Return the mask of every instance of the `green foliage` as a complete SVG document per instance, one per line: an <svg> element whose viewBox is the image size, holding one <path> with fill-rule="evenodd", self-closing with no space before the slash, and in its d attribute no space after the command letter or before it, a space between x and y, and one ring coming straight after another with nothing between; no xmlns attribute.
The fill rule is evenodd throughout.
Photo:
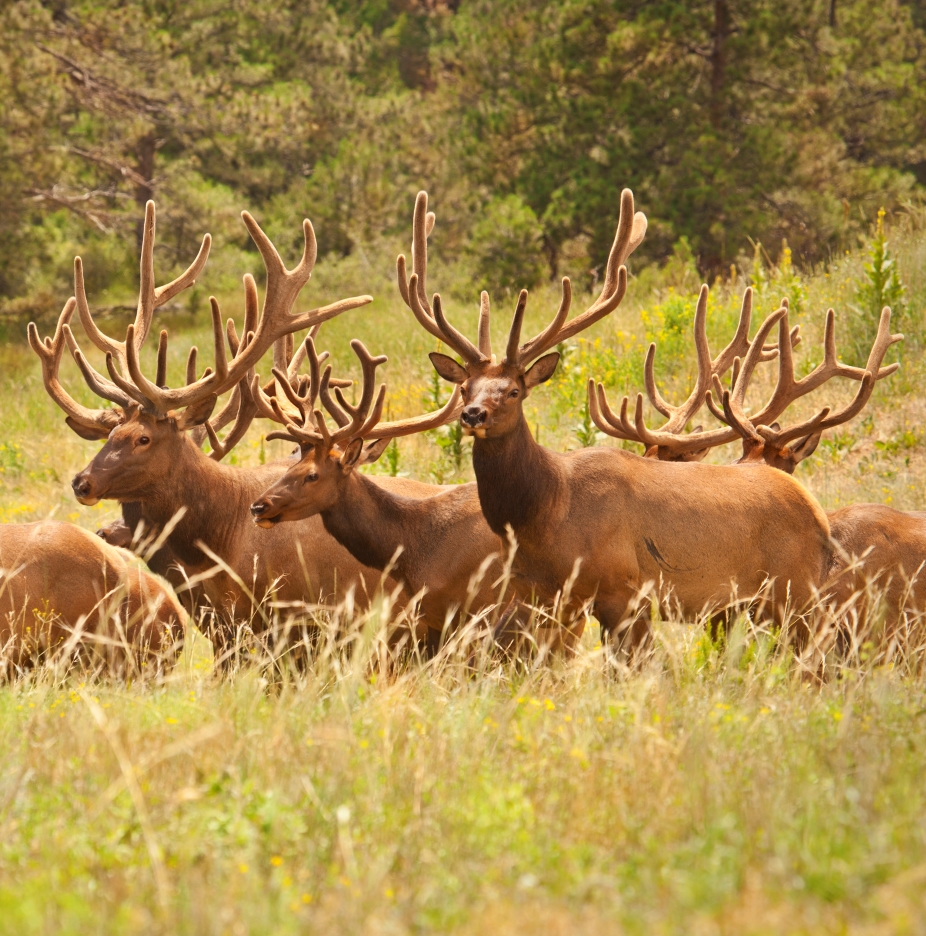
<svg viewBox="0 0 926 936"><path fill-rule="evenodd" d="M473 265L476 279L474 285L481 289L487 289L491 294L506 293L536 286L543 278L545 270L541 249L543 229L532 209L517 195L509 195L489 201L472 231L466 251Z"/></svg>
<svg viewBox="0 0 926 936"><path fill-rule="evenodd" d="M757 303L761 306L770 303L777 305L782 299L788 299L791 312L799 316L805 310L807 299L807 290L800 274L793 265L792 253L786 239L782 239L782 246L777 265L771 261L760 242L753 242L753 256L750 280L754 290Z"/></svg>
<svg viewBox="0 0 926 936"><path fill-rule="evenodd" d="M387 474L392 477L397 477L399 473L399 467L400 455L397 440L393 439L386 449L382 456L385 469Z"/></svg>
<svg viewBox="0 0 926 936"><path fill-rule="evenodd" d="M80 252L105 306L126 303L137 274L137 237L145 200L154 197L159 209L158 267L166 276L186 265L205 229L217 242L208 274L228 288L254 258L237 214L245 206L261 219L283 251L297 250L302 217L316 221L322 257L355 257L375 281L392 261L396 239L406 244L412 195L423 185L431 191L440 221L434 247L441 260L457 262L469 285L503 292L540 283L548 273L599 276L614 234L621 187L630 184L652 224L635 265L684 257L684 293L692 266L711 280L742 260L750 237L768 244L787 237L799 264L824 260L854 243L876 203L893 207L921 193L926 137L922 114L926 85L923 20L908 3L840 0L835 28L817 3L732 0L638 4L623 0L412 2L405 0L323 0L278 4L197 0L188 4L14 0L0 6L0 282L0 311L16 318L53 315L69 292L71 258Z"/></svg>
<svg viewBox="0 0 926 936"><path fill-rule="evenodd" d="M905 289L898 272L896 259L891 255L884 227L885 210L879 209L874 234L866 249L867 258L863 266L864 278L859 284L856 291L858 306L853 329L854 353L861 364L866 358L876 333L882 310L886 306L891 308L893 314L892 321L895 327L903 320L905 308Z"/></svg>

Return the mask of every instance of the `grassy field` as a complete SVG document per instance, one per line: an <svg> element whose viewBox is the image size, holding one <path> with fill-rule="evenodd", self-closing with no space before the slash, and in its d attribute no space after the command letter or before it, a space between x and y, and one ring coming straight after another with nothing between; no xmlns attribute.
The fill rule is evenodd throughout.
<svg viewBox="0 0 926 936"><path fill-rule="evenodd" d="M473 669L464 650L426 665L413 660L390 675L370 665L380 620L373 611L338 648L329 643L302 672L275 663L254 646L223 680L211 675L208 647L197 642L167 679L121 684L100 676L41 669L0 687L0 932L146 933L431 932L492 933L926 933L926 698L921 669L924 646L909 646L890 663L864 650L821 683L809 678L769 634L738 626L724 645L713 645L697 622L659 622L652 656L634 671L615 672L604 665L593 621L576 658L524 669L485 659ZM926 237L912 224L897 249L907 294L901 371L878 388L865 414L824 442L797 474L827 508L868 499L907 509L923 508L923 315L926 308ZM582 416L586 376L602 377L615 397L641 388L642 349L655 336L667 395L687 393L693 365L688 325L696 284L684 268L633 280L624 306L569 349L562 372L530 399L530 418L545 444L563 449L597 440ZM15 522L53 516L93 528L118 514L113 504L84 509L71 498L68 482L99 447L74 436L42 389L39 367L27 345L13 341L0 347L0 521ZM387 353L391 414L397 418L446 398L425 367L432 343L398 301L385 262L366 269L322 269L302 302L369 290L379 297L373 305L324 326L320 346L331 350L339 372L355 372L347 341L360 335L373 353ZM805 372L819 357L823 310L835 305L847 350L864 257L852 255L816 275L799 276L782 264L759 286L757 321L789 293L805 334L799 357ZM457 457L447 435L402 441L391 470L447 481L470 479L469 452ZM210 346L196 304L164 319L173 336L171 374L177 379L189 343ZM717 349L732 331L744 278L737 273L712 291L710 334ZM256 424L231 459L243 465L281 455L288 447L262 440L269 427ZM557 291L545 288L531 298L530 323L538 327L556 309ZM473 328L476 299L453 283L450 314ZM855 387L831 388L796 409L797 416L848 399ZM500 345L514 300L496 301L496 343ZM73 363L65 362L67 387L89 404ZM240 317L240 297L228 295L222 307ZM737 455L732 447L711 456L722 463ZM757 395L772 384L768 373L756 384Z"/></svg>

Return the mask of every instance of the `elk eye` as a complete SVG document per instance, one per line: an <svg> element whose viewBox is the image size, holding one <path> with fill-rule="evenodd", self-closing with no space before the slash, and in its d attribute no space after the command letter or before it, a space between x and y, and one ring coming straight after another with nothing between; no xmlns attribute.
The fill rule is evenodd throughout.
<svg viewBox="0 0 926 936"><path fill-rule="evenodd" d="M150 443L150 438L146 436L141 436L138 440L138 445L146 445Z"/></svg>
<svg viewBox="0 0 926 936"><path fill-rule="evenodd" d="M304 479L304 483L314 482L318 480L318 473L311 473L306 475Z"/></svg>
<svg viewBox="0 0 926 936"><path fill-rule="evenodd" d="M513 388L508 394L509 398L517 398L519 394L519 390L517 388Z"/></svg>

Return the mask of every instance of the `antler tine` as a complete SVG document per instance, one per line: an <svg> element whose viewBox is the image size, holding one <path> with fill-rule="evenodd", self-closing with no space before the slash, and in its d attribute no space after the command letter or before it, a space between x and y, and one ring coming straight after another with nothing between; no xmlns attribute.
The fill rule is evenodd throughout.
<svg viewBox="0 0 926 936"><path fill-rule="evenodd" d="M464 336L451 325L443 313L441 297L436 292L433 297L433 306L434 318L441 332L440 337L468 363L477 363L486 360L480 351Z"/></svg>
<svg viewBox="0 0 926 936"><path fill-rule="evenodd" d="M302 256L295 269L287 270L275 247L251 215L245 211L241 217L262 257L267 274L267 287L260 316L251 338L245 338L246 346L230 365L224 379L217 380L213 390L220 393L239 382L273 344L284 335L318 325L346 311L372 303L372 297L367 295L347 298L303 313L293 314L291 310L303 288L311 277L317 255L317 244L311 222L306 219L303 223L304 247Z"/></svg>
<svg viewBox="0 0 926 936"><path fill-rule="evenodd" d="M140 285L134 325L135 331L136 351L140 350L149 332L155 311L176 296L180 291L193 285L205 266L211 249L211 235L205 234L196 258L184 272L174 280L160 287L155 286L154 252L156 221L156 211L154 201L146 202L140 265ZM101 332L93 320L87 299L81 258L76 257L74 274L77 308L81 322L92 343L101 350L114 355L121 369L125 371L127 354L125 343L110 338Z"/></svg>
<svg viewBox="0 0 926 936"><path fill-rule="evenodd" d="M835 335L835 314L832 308L827 310L824 329L824 360L808 374L799 380L794 380L793 361L790 342L783 340L780 332L779 343L780 362L778 382L770 400L753 419L754 425L766 425L778 418L791 403L814 390L836 376L864 382L865 375L871 373L873 380L861 406L866 402L872 391L875 382L894 373L899 365L892 365L882 368L881 363L886 352L894 343L903 339L903 334L891 335L889 330L890 322L890 310L885 308L882 313L878 331L865 368L846 365L838 360Z"/></svg>
<svg viewBox="0 0 926 936"><path fill-rule="evenodd" d="M188 406L212 395L216 395L228 386L223 386L229 371L225 347L225 335L222 325L221 313L216 298L210 296L210 304L213 332L215 371L198 380L176 389L163 388L150 382L142 372L139 359L139 346L134 337L134 324L127 327L126 346L128 372L145 406L159 415L165 415L172 410ZM239 361L246 352L239 345L239 354L234 360ZM247 367L239 380L246 376Z"/></svg>
<svg viewBox="0 0 926 936"><path fill-rule="evenodd" d="M778 356L779 362L779 375L776 387L786 387L793 379L793 357L787 305L784 305L768 316L759 329L747 353L740 366L729 395L729 408L735 415L736 425L754 424L745 413L745 394L758 363L763 359L765 339L773 326L777 323L779 327ZM728 407L726 403L724 409L725 415Z"/></svg>
<svg viewBox="0 0 926 936"><path fill-rule="evenodd" d="M413 274L417 275L417 284L416 293L422 306L428 310L426 282L427 266L427 243L429 231L427 222L429 214L427 210L428 198L427 192L420 190L416 197L413 219L413 235L412 248Z"/></svg>
<svg viewBox="0 0 926 936"><path fill-rule="evenodd" d="M522 348L518 349L515 361L528 361L540 354L536 349L548 347L550 341L558 334L570 311L572 298L571 282L569 278L564 276L562 280L562 293L560 305L554 318L540 334L526 343Z"/></svg>
<svg viewBox="0 0 926 936"><path fill-rule="evenodd" d="M336 387L338 382L331 377L332 368L329 364L322 374L319 390L320 398L323 406L333 418L340 428L349 424L351 420L349 416L341 408L333 398L328 387ZM352 382L347 382L348 386Z"/></svg>
<svg viewBox="0 0 926 936"><path fill-rule="evenodd" d="M422 190L417 194L413 216L413 234L411 250L412 260L412 275L408 278L405 254L399 254L397 258L397 279L400 292L404 302L411 310L422 327L439 340L445 340L435 320L427 296L426 284L427 274L427 240L434 227L436 216L427 210L428 199L427 192Z"/></svg>
<svg viewBox="0 0 926 936"><path fill-rule="evenodd" d="M258 415L259 408L251 387L247 380L242 380L234 389L230 405L233 400L236 406L234 421L231 428L223 440L219 440L217 430L225 425L221 418L214 420L206 420L205 427L212 450L209 457L219 462L244 436L254 418Z"/></svg>
<svg viewBox="0 0 926 936"><path fill-rule="evenodd" d="M41 341L35 322L30 322L27 329L29 344L38 356L42 367L43 383L48 394L66 414L68 425L72 422L81 428L110 430L121 421L121 415L114 411L105 409L93 410L81 405L68 394L60 384L58 374L66 341L65 332L76 308L77 302L73 296L65 305L59 317L54 336Z"/></svg>
<svg viewBox="0 0 926 936"><path fill-rule="evenodd" d="M387 356L372 357L360 339L352 339L351 347L361 363L362 380L360 400L356 406L349 404L343 395L339 387L335 387L335 394L341 407L349 414L350 420L347 424L338 428L331 436L333 444L355 436L367 420L373 401L376 368L387 361ZM381 389L380 396L385 392Z"/></svg>
<svg viewBox="0 0 926 936"><path fill-rule="evenodd" d="M379 424L379 419L373 420L372 416L366 423L357 437L375 439L379 441L401 437L437 428L457 419L462 411L462 394L459 386L455 386L451 397L443 407L432 412L401 420ZM385 392L385 385L381 385L381 394Z"/></svg>
<svg viewBox="0 0 926 936"><path fill-rule="evenodd" d="M481 355L486 359L491 359L492 354L491 347L490 322L490 301L488 292L483 290L480 295L480 311L478 327L478 349Z"/></svg>
<svg viewBox="0 0 926 936"><path fill-rule="evenodd" d="M600 430L611 436L628 441L641 442L627 417L628 401L627 395L623 398L619 417L615 414L608 403L603 384L597 383L589 377L587 388L590 415L593 421Z"/></svg>
<svg viewBox="0 0 926 936"><path fill-rule="evenodd" d="M167 358L167 354L168 334L166 330L162 329L159 335L159 339L157 355L157 365L155 382L157 386L162 388L166 386Z"/></svg>
<svg viewBox="0 0 926 936"><path fill-rule="evenodd" d="M274 413L273 419L285 427L285 431L273 431L266 436L268 440L279 439L296 442L301 445L317 445L324 444L329 441L329 436L320 413L304 414L302 423L297 423L280 405L275 396L271 401L271 406ZM320 428L321 432L317 431L316 426Z"/></svg>
<svg viewBox="0 0 926 936"><path fill-rule="evenodd" d="M69 324L63 324L63 335L72 356L89 388L98 396L123 407L136 403L135 399L124 392L114 383L104 377L89 364L82 352L71 329Z"/></svg>
<svg viewBox="0 0 926 936"><path fill-rule="evenodd" d="M620 214L613 244L608 258L602 290L599 296L589 308L569 322L555 329L549 328L535 338L523 345L520 351L520 365L524 365L556 345L590 326L616 309L625 295L627 280L625 261L642 241L645 235L647 224L645 215L640 212L634 213L633 195L630 189L624 189L621 194Z"/></svg>
<svg viewBox="0 0 926 936"><path fill-rule="evenodd" d="M509 332L505 356L505 362L516 364L520 361L519 352L520 338L528 294L527 289L522 289L519 294L518 300Z"/></svg>
<svg viewBox="0 0 926 936"><path fill-rule="evenodd" d="M161 287L155 286L154 253L156 222L156 210L154 201L150 200L146 203L140 264L140 284L135 326L136 352L143 345L149 332L155 311L184 289L194 284L196 278L205 266L211 247L211 235L206 234L196 258L190 266L176 279Z"/></svg>
<svg viewBox="0 0 926 936"><path fill-rule="evenodd" d="M433 316L430 305L422 304L418 288L418 274L413 273L408 281L405 294L406 303L412 311L420 325L433 336L442 341L447 340ZM404 270L404 258L400 256L400 267ZM400 283L402 278L400 268Z"/></svg>

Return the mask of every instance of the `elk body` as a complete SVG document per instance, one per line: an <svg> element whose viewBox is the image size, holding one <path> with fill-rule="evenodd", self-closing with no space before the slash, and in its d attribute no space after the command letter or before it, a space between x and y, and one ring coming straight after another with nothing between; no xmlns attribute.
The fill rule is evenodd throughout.
<svg viewBox="0 0 926 936"><path fill-rule="evenodd" d="M704 432L683 432L692 407L671 408L657 395L652 367L656 347L652 345L646 358L645 385L652 404L671 419L662 428L651 433L641 421L639 396L635 422L628 420L626 397L618 417L609 407L601 385L589 387L590 412L599 428L612 436L646 445L647 455L671 461L702 457L714 446L741 439L744 452L735 464L743 468L767 465L790 475L816 448L824 431L852 420L869 401L875 382L894 374L900 365L881 366L887 351L904 336L890 333L891 310L885 307L865 368L852 367L837 361L834 310L827 310L824 329L824 354L822 362L801 379L795 379L792 351L798 340L797 329L789 329L787 303L765 322L745 357L735 368L731 388L725 391L715 373L710 376L722 407L715 404L705 381L699 381L689 400L698 406L705 402L725 427ZM878 589L889 632L900 622L905 612L926 611L926 514L902 512L882 505L862 503L827 513L835 548L825 590L834 611L842 616L854 614L863 625L869 620L871 587ZM778 421L792 403L837 376L860 382L858 392L849 404L833 414L828 406L810 418L783 427ZM760 358L759 347L778 318L778 375L772 395L754 415L746 415L745 396ZM704 315L695 315L695 346L704 341Z"/></svg>
<svg viewBox="0 0 926 936"><path fill-rule="evenodd" d="M300 444L301 459L250 506L255 523L272 531L282 522L320 516L325 528L358 561L381 571L389 567L411 595L421 594L419 609L421 621L427 626L429 647L435 649L446 626L454 626L465 612L476 613L494 605L499 595L493 584L501 571L502 541L489 528L483 517L475 484L431 488L428 495L412 498L355 469L377 459L391 439L433 428L459 417L458 392L439 412L391 423L380 422L384 394L373 404L374 368L386 358L372 358L359 340L352 343L363 367L363 388L359 405L348 413L327 394L330 366L321 378L313 343L306 339L313 375L304 395L290 394L297 411L289 415L277 402L264 413L287 427L284 432L272 434ZM330 433L321 412L313 409L318 392L339 427Z"/></svg>
<svg viewBox="0 0 926 936"><path fill-rule="evenodd" d="M658 461L615 449L590 448L561 455L535 442L523 413L523 398L553 375L560 355L549 350L616 309L626 290L625 260L643 238L647 223L642 213L634 216L631 192L623 191L620 220L608 262L602 294L586 312L567 322L571 296L568 278L563 280L563 301L552 323L534 339L522 344L520 338L527 293L521 292L502 362L494 361L489 341L488 298L484 292L476 346L446 321L438 294L430 307L425 292L427 211L426 194L420 192L415 209L412 277L406 282L404 257L399 260L400 287L419 323L463 357L463 364L437 352L429 356L441 377L461 387L464 405L461 422L464 432L473 437L473 461L481 507L491 529L501 536L510 525L519 545L514 564L524 591L551 603L578 569L570 588L574 599L591 601L604 632L634 645L645 635L646 625L630 615L632 603L646 583L655 583L660 597L690 616L710 612L765 592L772 615L781 620L789 610L803 611L825 578L831 556L827 518L817 502L791 478L764 466L748 472L733 467Z"/></svg>
<svg viewBox="0 0 926 936"><path fill-rule="evenodd" d="M252 608L251 595L259 601L271 589L280 600L314 601L344 595L353 587L363 594L376 590L380 574L362 566L326 532L318 518L259 535L249 520L249 503L285 471L285 463L244 469L220 465L220 458L242 437L255 412L251 392L255 364L272 345L276 355L294 329L316 326L337 314L370 302L370 296L346 299L307 313L292 314L292 307L311 274L316 251L311 224L304 222L305 246L302 259L294 270L287 270L272 244L250 215L242 214L267 269L267 293L260 311L255 281L245 275L245 325L240 341L230 319L226 334L233 356L228 360L217 301L211 300L216 365L196 378L196 348L191 350L184 387L166 388L167 332L160 333L156 378L151 382L142 372L138 358L157 307L194 282L208 255L208 234L196 262L178 279L160 288L154 285L153 251L155 220L153 203L147 205L138 311L123 343L104 336L93 321L84 289L81 261L75 260L75 295L63 309L54 337L41 342L34 324L29 329L30 343L41 359L46 390L67 414L68 425L83 437L107 440L101 450L73 482L74 495L86 505L107 497L125 503L131 517L143 520L147 530L161 531L182 510L186 511L165 541L167 559L179 561L188 576L214 568L211 552L229 568L203 581L201 588L212 604L229 617L246 616ZM63 390L57 375L66 343L90 387L101 397L118 405L116 409L87 410ZM90 340L106 353L110 380L93 369L78 347L68 324L76 308ZM215 418L210 418L219 394L233 388L232 399ZM208 433L214 454L208 458L191 436ZM401 479L385 483L405 492L419 490L418 483ZM219 440L218 430L233 422L225 439ZM154 556L154 568L161 568L166 556Z"/></svg>
<svg viewBox="0 0 926 936"><path fill-rule="evenodd" d="M0 644L5 662L18 665L39 653L69 646L78 651L89 641L85 638L103 637L121 652L129 646L143 654L156 654L176 646L183 635L187 615L168 586L143 568L131 553L112 547L90 533L70 524L48 521L35 523L0 525Z"/></svg>

